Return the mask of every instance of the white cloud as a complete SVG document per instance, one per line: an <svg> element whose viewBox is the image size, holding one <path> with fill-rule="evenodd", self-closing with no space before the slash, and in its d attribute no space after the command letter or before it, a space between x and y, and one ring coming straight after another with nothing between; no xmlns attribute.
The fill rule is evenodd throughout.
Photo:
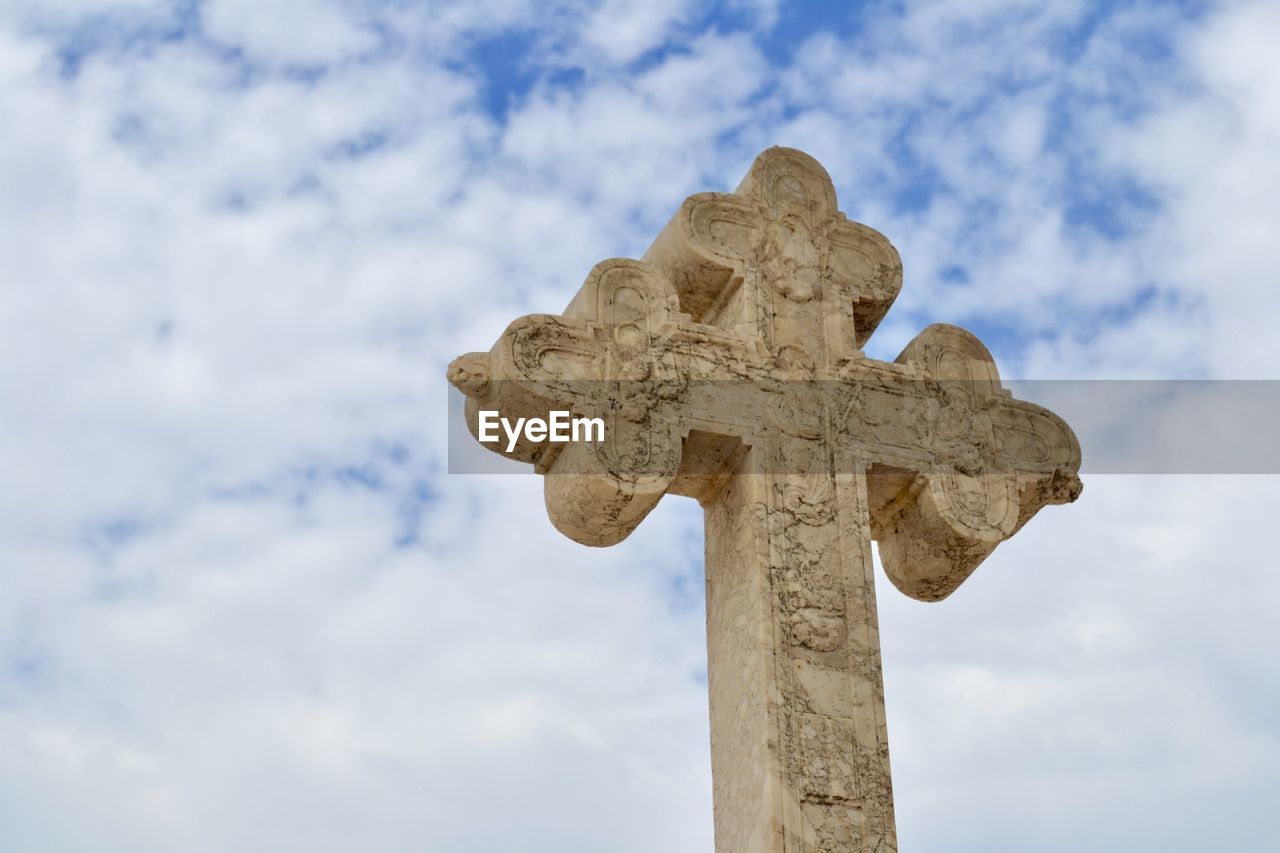
<svg viewBox="0 0 1280 853"><path fill-rule="evenodd" d="M1260 320L1280 310L1280 291L1276 288L1280 254L1273 226L1280 218L1280 169L1274 153L1280 146L1280 67L1270 47L1280 35L1280 16L1272 3L1236 3L1208 18L1204 29L1188 37L1186 48L1190 61L1187 97L1173 100L1142 123L1137 134L1116 141L1116 159L1159 187L1168 208L1154 232L1166 272L1181 288L1201 298L1214 319L1213 332L1196 340L1214 375L1243 378L1275 378L1277 361L1271 334Z"/></svg>
<svg viewBox="0 0 1280 853"><path fill-rule="evenodd" d="M624 2L624 0L606 0L589 12L583 32L583 38L586 44L618 63L628 63L652 48L661 46L670 32L691 9L688 4L675 0L661 0L641 4Z"/></svg>
<svg viewBox="0 0 1280 853"><path fill-rule="evenodd" d="M274 0L269 4L245 0L212 0L201 7L201 22L206 33L219 43L241 49L253 60L282 64L322 64L356 56L377 46L377 38L348 13L349 5L337 0Z"/></svg>
<svg viewBox="0 0 1280 853"><path fill-rule="evenodd" d="M1268 720L1276 702L1258 691L1271 665L1261 656L1280 639L1267 615L1280 592L1260 554L1260 530L1277 489L1273 480L1247 477L1163 477L1095 476L1087 479L1086 500L1026 527L948 601L937 607L918 605L896 596L880 597L901 838L925 849L984 850L994 809L1014 814L999 849L1066 849L1083 814L1097 825L1181 850L1186 813L1229 813L1238 791L1271 787L1280 737Z"/></svg>

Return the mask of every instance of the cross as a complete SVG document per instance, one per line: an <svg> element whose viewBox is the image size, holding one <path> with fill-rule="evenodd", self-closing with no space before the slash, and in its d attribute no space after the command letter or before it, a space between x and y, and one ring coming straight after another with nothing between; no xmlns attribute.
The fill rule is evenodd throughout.
<svg viewBox="0 0 1280 853"><path fill-rule="evenodd" d="M489 446L542 472L548 515L559 530L580 543L603 547L623 540L666 493L695 497L705 511L708 662L716 850L720 853L885 853L897 851L871 549L875 539L886 576L906 595L931 602L947 597L994 549L1047 504L1072 502L1080 493L1078 441L1062 419L1003 390L991 353L972 334L950 325L929 326L891 363L868 359L861 350L902 287L899 255L884 236L839 212L831 178L817 161L794 149L772 148L759 155L735 193L697 193L686 200L640 260L610 259L597 265L562 315L529 315L512 322L489 352L464 355L450 365L449 380L467 396L467 423L475 434L479 410L496 410L506 417L546 417L555 409L602 417L606 427L602 441Z"/></svg>

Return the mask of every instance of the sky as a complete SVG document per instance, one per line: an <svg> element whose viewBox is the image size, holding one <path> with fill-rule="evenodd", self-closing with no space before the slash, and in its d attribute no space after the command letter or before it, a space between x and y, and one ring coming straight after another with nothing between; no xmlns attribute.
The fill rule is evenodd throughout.
<svg viewBox="0 0 1280 853"><path fill-rule="evenodd" d="M929 322L957 322L982 336L1008 378L1280 379L1280 59L1280 6L1273 2L816 2L280 0L0 0L0 850L27 853L377 851L399 853L710 853L712 848L700 514L692 500L669 497L623 545L596 551L559 536L545 516L538 477L446 474L446 362L487 346L516 315L561 310L599 259L638 256L689 193L734 188L758 151L776 143L807 150L831 171L843 211L889 236L904 257L905 287L866 352L888 359ZM1280 488L1275 476L1097 475L1074 506L1047 508L942 604L912 602L877 578L900 848L908 853L1280 850L1280 583L1271 531Z"/></svg>

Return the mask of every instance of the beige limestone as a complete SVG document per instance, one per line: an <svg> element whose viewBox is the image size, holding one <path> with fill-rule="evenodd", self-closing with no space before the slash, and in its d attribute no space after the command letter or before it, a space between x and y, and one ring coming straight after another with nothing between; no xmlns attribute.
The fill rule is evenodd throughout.
<svg viewBox="0 0 1280 853"><path fill-rule="evenodd" d="M877 539L884 569L897 588L920 600L940 600L956 588L988 554L1046 504L1072 502L1080 493L1078 441L1063 420L1002 390L992 357L974 335L949 325L927 327L892 364L867 359L860 351L902 287L900 256L884 236L838 212L832 180L815 160L798 151L775 147L760 155L735 193L699 193L686 200L640 261L615 258L598 264L563 314L518 318L488 352L462 356L450 366L449 379L467 395L470 428L480 408L539 418L558 408L606 418L605 442L554 445L521 442L506 456L534 464L544 476L547 511L557 528L580 543L601 546L621 542L666 492L695 497L705 508L708 651L717 853L798 853L802 851L895 851L896 843L870 542Z"/></svg>

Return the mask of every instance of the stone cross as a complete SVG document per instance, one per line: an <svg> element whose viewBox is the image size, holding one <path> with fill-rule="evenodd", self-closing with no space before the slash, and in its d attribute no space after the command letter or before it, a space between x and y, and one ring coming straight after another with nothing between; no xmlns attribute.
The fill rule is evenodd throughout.
<svg viewBox="0 0 1280 853"><path fill-rule="evenodd" d="M1078 441L1062 419L1003 390L992 357L974 336L956 326L930 325L891 364L866 358L860 351L902 287L900 256L885 237L839 213L831 179L816 161L795 149L771 148L760 155L735 193L700 193L687 199L640 260L610 259L597 265L562 315L528 315L512 323L489 352L464 355L450 366L449 378L467 397L467 421L474 434L480 409L515 419L564 410L605 420L603 441L554 444L527 440L490 446L543 472L547 510L557 529L578 542L602 547L622 541L667 492L695 498L705 507L708 658L716 848L719 853L884 853L897 850L870 542L877 540L883 569L896 587L914 598L936 602L951 593L982 560L1046 504L1071 502L1080 494Z"/></svg>

